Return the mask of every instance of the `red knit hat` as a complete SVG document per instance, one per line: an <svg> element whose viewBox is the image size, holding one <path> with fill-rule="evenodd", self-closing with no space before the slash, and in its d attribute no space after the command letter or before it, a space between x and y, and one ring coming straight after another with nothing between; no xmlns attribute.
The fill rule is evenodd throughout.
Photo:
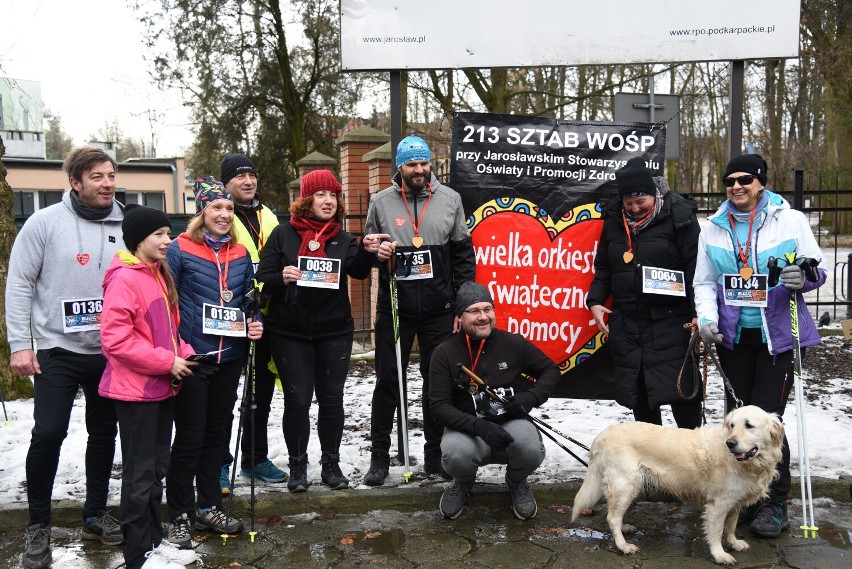
<svg viewBox="0 0 852 569"><path fill-rule="evenodd" d="M342 193L342 186L333 173L329 170L322 169L309 172L301 177L300 188L300 197L308 197L319 191L323 190L332 191L338 194Z"/></svg>

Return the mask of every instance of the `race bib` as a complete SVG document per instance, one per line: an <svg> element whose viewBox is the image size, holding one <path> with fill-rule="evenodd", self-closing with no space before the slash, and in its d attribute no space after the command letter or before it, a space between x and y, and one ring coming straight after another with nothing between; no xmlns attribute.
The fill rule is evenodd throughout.
<svg viewBox="0 0 852 569"><path fill-rule="evenodd" d="M100 330L103 302L102 298L61 300L61 312L63 316L63 333L70 333L87 331Z"/></svg>
<svg viewBox="0 0 852 569"><path fill-rule="evenodd" d="M301 273L301 278L295 282L298 286L333 289L339 289L340 285L342 261L340 259L298 256L298 267Z"/></svg>
<svg viewBox="0 0 852 569"><path fill-rule="evenodd" d="M764 275L755 273L750 278L746 279L739 274L723 274L723 291L724 303L730 306L763 307L767 307L768 289L768 275Z"/></svg>
<svg viewBox="0 0 852 569"><path fill-rule="evenodd" d="M478 418L491 417L497 417L506 413L504 406L498 399L494 399L487 395L483 389L471 395L473 401L476 414ZM492 391L499 396L506 398L514 396L514 389L510 387L506 388L493 388Z"/></svg>
<svg viewBox="0 0 852 569"><path fill-rule="evenodd" d="M232 307L224 307L212 304L204 303L203 308L202 332L208 334L233 337L245 337L247 334L247 328L245 315L241 309Z"/></svg>
<svg viewBox="0 0 852 569"><path fill-rule="evenodd" d="M643 266L643 293L685 297L686 295L685 277L683 271Z"/></svg>
<svg viewBox="0 0 852 569"><path fill-rule="evenodd" d="M433 273L431 255L431 251L427 249L422 251L409 252L403 252L401 259L397 257L396 270L396 276L397 280L410 280L429 279L433 278Z"/></svg>

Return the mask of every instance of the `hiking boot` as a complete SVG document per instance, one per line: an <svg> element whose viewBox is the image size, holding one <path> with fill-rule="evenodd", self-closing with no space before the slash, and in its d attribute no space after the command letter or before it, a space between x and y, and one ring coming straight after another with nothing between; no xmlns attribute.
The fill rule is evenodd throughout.
<svg viewBox="0 0 852 569"><path fill-rule="evenodd" d="M189 517L185 512L173 520L169 523L167 541L180 549L192 549L192 534L191 536Z"/></svg>
<svg viewBox="0 0 852 569"><path fill-rule="evenodd" d="M181 565L187 565L193 563L198 559L195 551L191 547L187 549L181 548L171 543L164 538L154 550L154 552L174 563Z"/></svg>
<svg viewBox="0 0 852 569"><path fill-rule="evenodd" d="M349 487L349 479L343 475L339 465L339 453L323 453L320 460L321 468L321 476L322 482L334 490L344 489Z"/></svg>
<svg viewBox="0 0 852 569"><path fill-rule="evenodd" d="M307 491L309 484L307 476L308 457L306 453L295 457L290 457L289 461L290 473L290 477L287 485L289 491L295 493Z"/></svg>
<svg viewBox="0 0 852 569"><path fill-rule="evenodd" d="M230 464L225 464L221 467L220 476L220 481L221 493L224 497L230 494L232 490L230 479Z"/></svg>
<svg viewBox="0 0 852 569"><path fill-rule="evenodd" d="M440 449L432 451L431 450L425 453L424 466L424 472L427 474L436 474L445 480L452 480L452 477L443 468L441 460L441 453Z"/></svg>
<svg viewBox="0 0 852 569"><path fill-rule="evenodd" d="M239 520L229 517L221 510L214 506L208 510L196 510L196 520L194 526L196 530L201 531L210 530L221 534L224 533L231 534L243 532L243 525Z"/></svg>
<svg viewBox="0 0 852 569"><path fill-rule="evenodd" d="M766 502L762 501L759 501L755 503L747 506L742 507L738 515L737 525L743 524L752 521L756 517L757 513L760 509Z"/></svg>
<svg viewBox="0 0 852 569"><path fill-rule="evenodd" d="M390 458L388 453L372 452L371 457L370 467L365 475L363 479L363 483L369 486L382 486L389 473Z"/></svg>
<svg viewBox="0 0 852 569"><path fill-rule="evenodd" d="M110 515L108 511L100 511L98 517L92 518L88 521L84 520L82 524L81 538L86 539L98 539L103 543L107 545L119 545L123 544L125 540L117 520Z"/></svg>
<svg viewBox="0 0 852 569"><path fill-rule="evenodd" d="M439 505L439 509L442 515L448 519L456 519L462 512L474 482L463 482L456 480L443 492Z"/></svg>
<svg viewBox="0 0 852 569"><path fill-rule="evenodd" d="M51 528L45 524L35 524L28 527L25 534L26 544L26 550L22 560L23 566L29 569L44 569L50 566L52 559L50 544L51 535L50 534Z"/></svg>
<svg viewBox="0 0 852 569"><path fill-rule="evenodd" d="M505 481L510 491L512 502L512 511L518 519L525 520L533 518L537 512L537 505L533 494L526 481L526 478L520 481L513 481L506 473Z"/></svg>
<svg viewBox="0 0 852 569"><path fill-rule="evenodd" d="M171 561L160 553L157 549L145 553L146 562L141 567L141 569L184 569L184 566Z"/></svg>
<svg viewBox="0 0 852 569"><path fill-rule="evenodd" d="M273 464L270 460L267 460L254 466L254 476L268 483L280 483L288 480L288 474ZM251 478L252 475L251 468L242 468L240 472L240 477L247 478Z"/></svg>
<svg viewBox="0 0 852 569"><path fill-rule="evenodd" d="M788 518L786 504L784 503L775 504L771 503L766 503L761 506L750 526L752 533L760 537L771 538L778 537L782 531L788 529L790 525Z"/></svg>

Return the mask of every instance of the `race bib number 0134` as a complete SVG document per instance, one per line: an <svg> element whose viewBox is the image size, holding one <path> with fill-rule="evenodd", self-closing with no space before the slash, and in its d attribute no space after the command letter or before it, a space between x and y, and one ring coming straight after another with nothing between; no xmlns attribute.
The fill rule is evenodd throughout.
<svg viewBox="0 0 852 569"><path fill-rule="evenodd" d="M747 279L738 274L723 274L723 281L724 301L726 305L732 306L763 307L767 307L768 289L768 275L754 274Z"/></svg>

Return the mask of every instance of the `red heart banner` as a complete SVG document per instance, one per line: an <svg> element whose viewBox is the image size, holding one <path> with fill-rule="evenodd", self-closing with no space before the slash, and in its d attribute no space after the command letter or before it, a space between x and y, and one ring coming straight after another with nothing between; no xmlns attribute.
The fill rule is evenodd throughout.
<svg viewBox="0 0 852 569"><path fill-rule="evenodd" d="M596 338L599 331L585 305L586 295L594 276L594 259L603 222L593 204L576 208L555 222L544 212L526 200L512 199L489 202L475 212L471 233L477 261L477 281L489 288L497 308L497 327L523 335L538 347L565 371L578 362L577 355L594 353L601 344Z"/></svg>
<svg viewBox="0 0 852 569"><path fill-rule="evenodd" d="M85 253L81 254L79 252L76 256L76 259L79 264L83 266L87 264L88 263L90 259L90 255Z"/></svg>

